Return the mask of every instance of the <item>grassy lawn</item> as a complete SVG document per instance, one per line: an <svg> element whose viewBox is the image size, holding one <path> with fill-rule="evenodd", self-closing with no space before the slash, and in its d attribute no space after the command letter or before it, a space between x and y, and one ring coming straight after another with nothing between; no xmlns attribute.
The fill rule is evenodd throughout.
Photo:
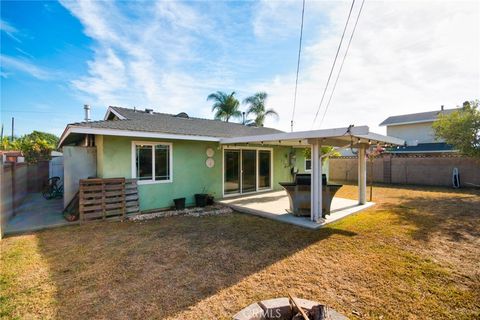
<svg viewBox="0 0 480 320"><path fill-rule="evenodd" d="M258 300L287 295L288 291L300 297L323 302L352 318L375 319L480 319L480 192L413 187L375 187L374 192L376 206L317 231L312 231L243 214L234 214L216 217L173 217L139 223L125 222L91 223L7 238L1 241L0 300L1 317L25 319L38 318L78 319L93 318L129 319L133 318L196 319L227 319L243 307ZM338 196L356 198L356 187L346 186L339 191Z"/></svg>

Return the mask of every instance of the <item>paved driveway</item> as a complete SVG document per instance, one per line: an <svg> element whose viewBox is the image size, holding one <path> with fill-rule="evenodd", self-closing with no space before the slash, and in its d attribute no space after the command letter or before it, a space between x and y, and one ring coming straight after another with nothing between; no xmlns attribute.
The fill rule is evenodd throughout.
<svg viewBox="0 0 480 320"><path fill-rule="evenodd" d="M63 209L63 198L48 200L44 199L40 193L30 193L25 198L15 212L16 213L7 223L5 234L12 234L38 230L46 228L70 224L67 220L65 220L62 213Z"/></svg>

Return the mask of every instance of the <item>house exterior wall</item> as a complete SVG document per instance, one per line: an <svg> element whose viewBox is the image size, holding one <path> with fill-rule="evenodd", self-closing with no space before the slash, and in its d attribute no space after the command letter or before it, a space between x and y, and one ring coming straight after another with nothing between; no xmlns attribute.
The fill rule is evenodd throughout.
<svg viewBox="0 0 480 320"><path fill-rule="evenodd" d="M140 138L109 136L96 136L98 177L109 178L119 177L132 178L132 141L162 142L172 143L172 182L144 184L138 184L140 199L140 210L147 210L168 208L173 205L173 199L185 197L187 206L194 204L194 193L211 193L218 199L223 197L223 149L221 145L215 142ZM278 183L284 181L291 181L289 154L293 149L289 147L280 147L274 146L272 151L273 159L273 189L278 191L282 188ZM207 157L206 152L207 148L212 148L215 152L213 157L215 164L213 168L208 168L205 163ZM250 145L249 148L262 147L270 146L256 146ZM302 157L300 162L304 162ZM244 145L240 147L248 147Z"/></svg>
<svg viewBox="0 0 480 320"><path fill-rule="evenodd" d="M387 135L390 136L402 139L408 142L416 140L420 143L427 143L444 142L440 140L435 140L435 135L432 126L433 122L426 122L424 123L419 123L399 125L387 125Z"/></svg>
<svg viewBox="0 0 480 320"><path fill-rule="evenodd" d="M79 180L98 175L97 174L96 165L97 163L96 148L94 147L63 146L64 162L64 208L68 205L79 189Z"/></svg>

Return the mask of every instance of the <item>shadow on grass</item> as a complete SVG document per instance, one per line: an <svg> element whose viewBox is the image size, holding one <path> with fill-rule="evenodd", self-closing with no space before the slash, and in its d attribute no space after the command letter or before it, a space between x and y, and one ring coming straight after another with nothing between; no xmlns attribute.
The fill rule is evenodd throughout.
<svg viewBox="0 0 480 320"><path fill-rule="evenodd" d="M441 233L444 237L451 241L459 242L469 240L480 237L480 230L479 226L480 218L480 192L475 192L471 193L463 192L463 195L443 195L424 197L411 197L400 199L400 204L390 204L385 207L395 212L403 222L412 223L416 228L412 235L414 239L428 241L432 235Z"/></svg>
<svg viewBox="0 0 480 320"><path fill-rule="evenodd" d="M227 216L198 218L186 217L165 218L142 223L120 222L92 223L38 233L40 253L47 259L57 291L58 318L163 318L174 315L221 291L316 242L335 236L352 237L356 233L328 227L314 231L242 214L232 214Z"/></svg>

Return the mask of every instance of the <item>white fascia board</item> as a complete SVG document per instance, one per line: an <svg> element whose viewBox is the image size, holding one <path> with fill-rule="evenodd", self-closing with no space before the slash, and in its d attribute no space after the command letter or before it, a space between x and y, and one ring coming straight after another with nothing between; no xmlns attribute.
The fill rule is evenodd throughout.
<svg viewBox="0 0 480 320"><path fill-rule="evenodd" d="M120 114L110 106L109 106L106 113L104 117L104 120L107 120L110 113L112 113L116 116L121 120L125 120L126 118Z"/></svg>
<svg viewBox="0 0 480 320"><path fill-rule="evenodd" d="M117 136L130 137L153 138L163 139L182 140L209 141L215 142L219 142L221 138L208 136L184 135L176 134L160 133L139 131L135 131L112 129L99 128L77 127L72 126L67 128L67 129L62 136L59 145L60 147L67 136L73 133L85 134L102 135Z"/></svg>
<svg viewBox="0 0 480 320"><path fill-rule="evenodd" d="M62 133L62 135L60 137L57 147L57 149L61 147L62 147L63 141L67 138L70 133L69 131L70 127L70 126L67 125L67 126Z"/></svg>
<svg viewBox="0 0 480 320"><path fill-rule="evenodd" d="M438 119L429 119L425 120L411 121L406 122L390 123L384 124L380 124L380 126L393 126L406 125L410 124L425 123L433 122L437 120Z"/></svg>
<svg viewBox="0 0 480 320"><path fill-rule="evenodd" d="M398 145L402 146L405 145L405 140L400 139L395 137L387 136L371 132L365 135L353 135L356 137L363 139L368 139L368 140L380 142L394 145Z"/></svg>
<svg viewBox="0 0 480 320"><path fill-rule="evenodd" d="M228 138L223 138L219 140L221 144L249 143L260 142L278 141L297 140L327 138L339 137L348 135L347 130L348 132L349 127L339 128L327 129L304 131L285 133L266 134L264 135L248 136ZM355 136L368 134L369 130L369 126L361 126L357 127L350 127L350 133Z"/></svg>

